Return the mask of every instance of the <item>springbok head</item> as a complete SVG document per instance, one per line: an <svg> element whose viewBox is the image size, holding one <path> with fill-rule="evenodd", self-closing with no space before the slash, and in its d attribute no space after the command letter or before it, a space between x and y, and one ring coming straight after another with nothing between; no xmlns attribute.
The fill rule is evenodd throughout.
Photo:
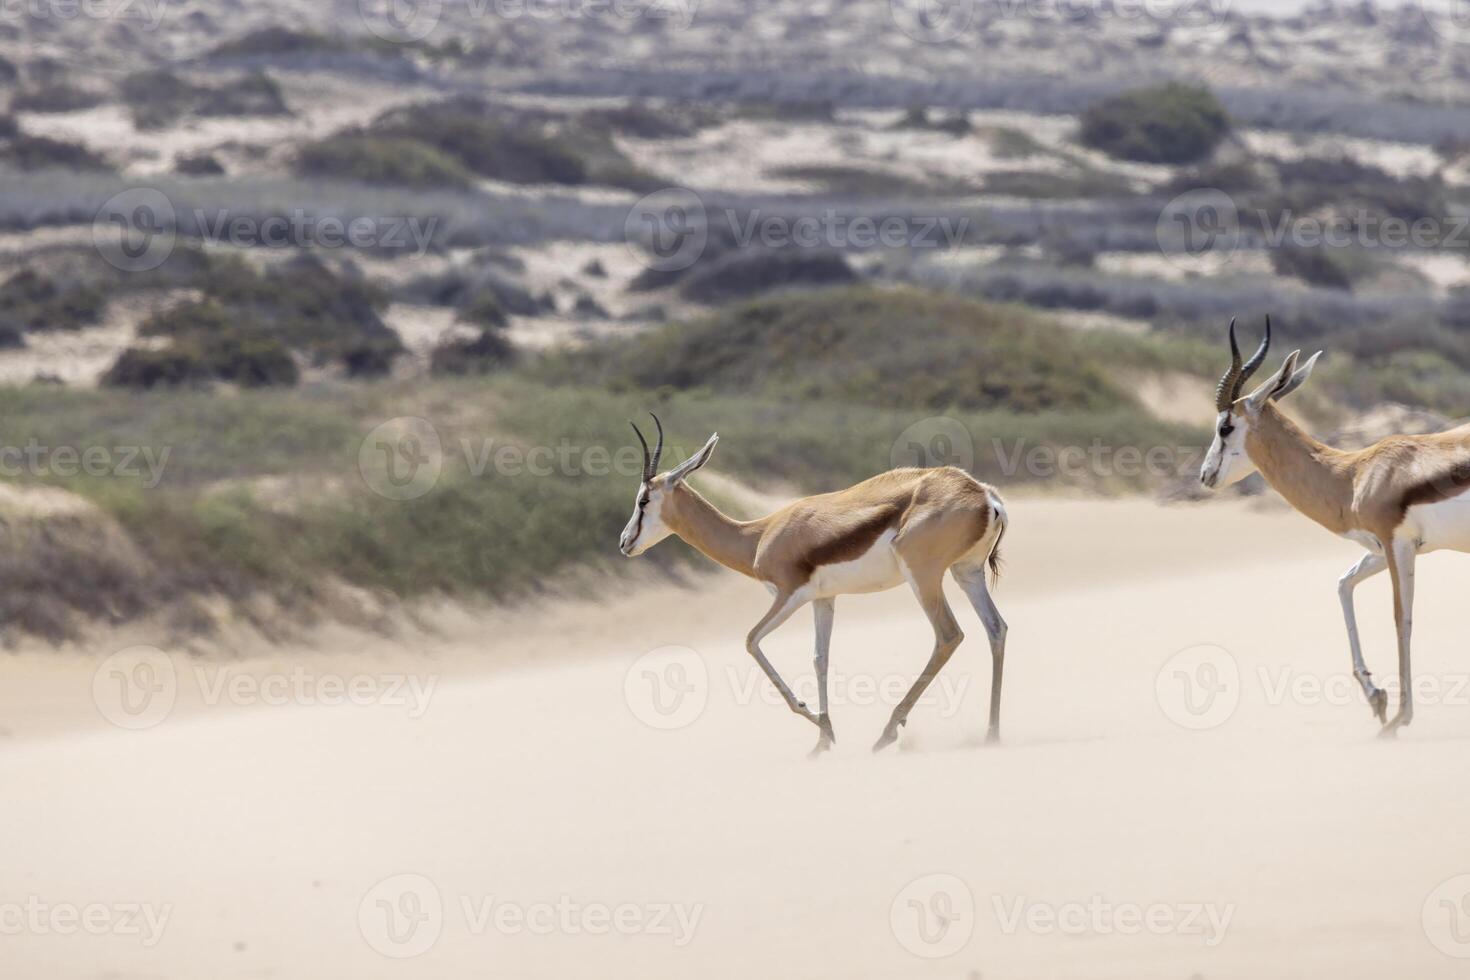
<svg viewBox="0 0 1470 980"><path fill-rule="evenodd" d="M626 557L633 557L641 554L674 532L664 520L665 506L670 496L679 489L685 479L708 462L718 441L718 434L713 434L700 451L663 475L656 472L664 446L664 434L659 419L650 412L657 432L656 446L651 453L646 440L636 425L629 421L643 449L643 471L632 515L620 537L619 548Z"/></svg>
<svg viewBox="0 0 1470 980"><path fill-rule="evenodd" d="M1259 420L1261 412L1268 402L1280 399L1293 392L1307 380L1322 352L1317 352L1298 368L1299 350L1292 351L1276 372L1250 394L1242 397L1240 393L1246 383L1265 360L1271 340L1271 323L1268 315L1262 341L1250 358L1243 364L1235 333L1235 319L1230 322L1229 334L1231 365L1217 385L1215 435L1200 471L1201 484L1210 489L1230 485L1255 472L1255 464L1251 461L1246 448L1250 427Z"/></svg>

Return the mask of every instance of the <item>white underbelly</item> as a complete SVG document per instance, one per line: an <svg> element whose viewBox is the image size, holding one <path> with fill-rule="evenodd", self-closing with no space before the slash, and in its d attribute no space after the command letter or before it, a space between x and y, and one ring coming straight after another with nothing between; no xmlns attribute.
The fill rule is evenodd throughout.
<svg viewBox="0 0 1470 980"><path fill-rule="evenodd" d="M866 552L855 560L818 566L811 576L809 587L813 598L828 597L847 594L883 591L903 584L906 580L899 558L892 545L897 532L889 530L880 535Z"/></svg>
<svg viewBox="0 0 1470 980"><path fill-rule="evenodd" d="M1460 551L1470 551L1470 491L1459 496L1435 503L1418 505L1410 508L1399 532L1412 534L1422 543L1420 550L1425 551L1444 549Z"/></svg>

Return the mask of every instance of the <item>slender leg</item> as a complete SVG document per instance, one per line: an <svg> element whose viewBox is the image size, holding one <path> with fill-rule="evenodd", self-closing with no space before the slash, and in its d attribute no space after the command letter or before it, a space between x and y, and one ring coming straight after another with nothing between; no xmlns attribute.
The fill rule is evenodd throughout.
<svg viewBox="0 0 1470 980"><path fill-rule="evenodd" d="M1412 629L1412 612L1414 593L1414 570L1416 551L1413 541L1397 540L1388 545L1392 550L1389 568L1394 588L1394 606L1399 658L1400 707L1397 713L1382 730L1382 735L1391 736L1400 728L1410 724L1413 716L1412 683L1410 656L1410 641Z"/></svg>
<svg viewBox="0 0 1470 980"><path fill-rule="evenodd" d="M787 620L806 601L791 593L779 593L771 608L747 636L746 647L748 652L777 689L791 711L820 726L821 722L816 714L810 711L804 702L799 701L762 652L759 646L761 640Z"/></svg>
<svg viewBox="0 0 1470 980"><path fill-rule="evenodd" d="M999 721L1006 638L1008 627L994 603L988 589L983 567L977 568L953 569L952 573L971 602L987 632L992 654L992 681L987 738L989 742L999 741Z"/></svg>
<svg viewBox="0 0 1470 980"><path fill-rule="evenodd" d="M1356 565L1346 571L1339 580L1338 590L1350 644L1354 674L1380 723L1386 723L1387 694L1372 682L1371 675L1364 662L1355 614L1353 594L1357 584L1388 568L1388 561L1383 555L1369 552Z"/></svg>
<svg viewBox="0 0 1470 980"><path fill-rule="evenodd" d="M882 734L873 747L875 752L896 741L899 728L906 722L908 714L963 639L963 634L943 594L942 579L943 568L936 572L924 574L910 572L910 583L935 631L935 644L929 660L922 672L905 696L895 708Z"/></svg>
<svg viewBox="0 0 1470 980"><path fill-rule="evenodd" d="M819 708L818 712L820 732L818 742L810 755L815 756L829 749L835 742L835 736L830 719L828 699L828 656L835 609L835 598L824 598L813 601L816 635L814 663L818 687Z"/></svg>

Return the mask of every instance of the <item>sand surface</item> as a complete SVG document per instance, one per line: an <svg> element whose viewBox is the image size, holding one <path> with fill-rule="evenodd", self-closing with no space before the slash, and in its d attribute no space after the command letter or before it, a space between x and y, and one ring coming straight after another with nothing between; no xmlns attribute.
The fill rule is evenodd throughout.
<svg viewBox="0 0 1470 980"><path fill-rule="evenodd" d="M1463 619L1470 558L1426 557L1418 580L1418 719L1397 741L1384 741L1351 681L1334 582L1356 553L1293 514L1234 504L1161 508L1147 502L1016 501L999 604L1011 627L1002 746L981 743L990 659L977 618L951 593L969 638L914 715L896 752L869 754L893 700L928 656L928 629L906 592L839 600L833 651L834 754L807 761L816 730L784 710L748 663L740 640L767 601L759 586L720 572L689 588L645 587L618 601L567 603L454 624L440 640L281 650L236 662L16 653L3 661L0 845L0 959L5 977L32 978L640 978L1140 978L1464 977L1469 970L1470 876L1470 658ZM1394 674L1386 575L1358 590L1368 658L1382 680ZM804 694L811 691L810 616L803 612L766 644L777 666Z"/></svg>

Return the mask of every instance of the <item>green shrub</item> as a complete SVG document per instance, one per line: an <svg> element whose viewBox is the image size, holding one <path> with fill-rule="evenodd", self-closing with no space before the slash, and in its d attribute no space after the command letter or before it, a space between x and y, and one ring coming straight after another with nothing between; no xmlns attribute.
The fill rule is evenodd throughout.
<svg viewBox="0 0 1470 980"><path fill-rule="evenodd" d="M431 370L433 374L450 376L486 374L505 367L513 360L514 350L510 343L494 329L484 329L476 338L451 340L438 346L431 355Z"/></svg>
<svg viewBox="0 0 1470 980"><path fill-rule="evenodd" d="M272 26L249 32L241 37L219 44L208 54L212 58L240 58L338 52L346 49L344 43L313 32L295 30L279 26Z"/></svg>
<svg viewBox="0 0 1470 980"><path fill-rule="evenodd" d="M203 345L201 361L212 377L247 387L290 386L298 382L299 372L287 348L280 340L237 332L209 338Z"/></svg>
<svg viewBox="0 0 1470 980"><path fill-rule="evenodd" d="M28 267L16 273L0 286L0 322L19 332L76 329L96 323L105 309L106 299L98 290L86 285L61 283Z"/></svg>
<svg viewBox="0 0 1470 980"><path fill-rule="evenodd" d="M834 251L794 248L772 249L736 249L714 264L698 269L683 282L680 294L691 300L704 303L717 303L792 286L839 285L856 281L857 277L842 255Z"/></svg>
<svg viewBox="0 0 1470 980"><path fill-rule="evenodd" d="M362 133L347 133L328 137L299 148L296 159L296 171L303 176L351 180L363 183L428 188L442 187L463 188L471 185L472 177L458 162L432 146L410 138L376 136Z"/></svg>
<svg viewBox="0 0 1470 980"><path fill-rule="evenodd" d="M159 386L172 387L193 384L202 384L212 376L203 362L200 351L190 346L176 347L161 349L131 348L122 352L112 366L102 375L100 382L103 386L151 389Z"/></svg>
<svg viewBox="0 0 1470 980"><path fill-rule="evenodd" d="M1272 267L1278 274L1297 278L1310 284L1330 289L1347 290L1351 289L1351 278L1343 263L1325 246L1310 247L1285 244L1270 251Z"/></svg>
<svg viewBox="0 0 1470 980"><path fill-rule="evenodd" d="M102 95L64 82L55 82L20 91L11 99L11 111L20 111L42 113L60 113L71 112L95 107L104 101Z"/></svg>
<svg viewBox="0 0 1470 980"><path fill-rule="evenodd" d="M292 113L277 82L262 71L256 71L243 78L219 87L202 90L200 103L196 111L202 116L288 116Z"/></svg>
<svg viewBox="0 0 1470 980"><path fill-rule="evenodd" d="M513 125L510 121L493 119L482 105L457 101L392 109L374 123L370 130L376 136L418 141L435 149L468 170L485 177L516 183L582 184L588 179L587 168L582 159L565 143L539 132L529 124Z"/></svg>
<svg viewBox="0 0 1470 980"><path fill-rule="evenodd" d="M457 308L456 320L488 328L497 328L507 325L508 319L498 297L493 290L486 289L470 293L466 300Z"/></svg>
<svg viewBox="0 0 1470 980"><path fill-rule="evenodd" d="M1105 99L1084 111L1081 117L1080 138L1084 144L1118 158L1148 163L1177 164L1191 163L1210 155L1230 131L1230 120L1223 107L1211 92L1203 87L1171 82L1161 85L1133 90Z"/></svg>
<svg viewBox="0 0 1470 980"><path fill-rule="evenodd" d="M81 145L39 136L29 135L22 133L0 143L0 161L20 170L29 171L60 169L79 171L108 171L112 169L107 160Z"/></svg>
<svg viewBox="0 0 1470 980"><path fill-rule="evenodd" d="M605 384L616 390L711 390L723 393L929 411L995 409L1018 411L1114 409L1131 404L1130 397L1111 383L1095 363L1077 356L1073 337L1065 328L1019 308L913 291L857 287L779 296L731 306L694 322L668 325L634 337L608 340L576 351L548 355L538 368L549 379Z"/></svg>

